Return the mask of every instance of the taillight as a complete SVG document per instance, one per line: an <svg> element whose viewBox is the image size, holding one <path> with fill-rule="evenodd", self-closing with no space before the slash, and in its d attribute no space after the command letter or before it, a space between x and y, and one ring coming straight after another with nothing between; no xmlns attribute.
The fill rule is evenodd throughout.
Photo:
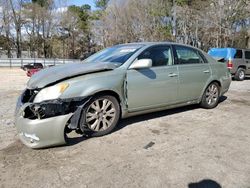
<svg viewBox="0 0 250 188"><path fill-rule="evenodd" d="M228 60L227 62L227 66L230 70L231 69L233 68L233 64L231 60Z"/></svg>

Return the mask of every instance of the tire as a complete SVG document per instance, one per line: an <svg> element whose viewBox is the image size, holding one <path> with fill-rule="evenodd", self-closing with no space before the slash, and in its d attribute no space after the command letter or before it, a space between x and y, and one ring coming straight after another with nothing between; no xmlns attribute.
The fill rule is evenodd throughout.
<svg viewBox="0 0 250 188"><path fill-rule="evenodd" d="M85 117L84 121L84 125L87 130L85 134L89 136L96 137L103 136L112 132L118 123L118 122L120 118L120 108L119 103L115 97L114 96L106 95L102 95L104 96L99 96L95 97L89 102L84 111L85 115L83 116Z"/></svg>
<svg viewBox="0 0 250 188"><path fill-rule="evenodd" d="M243 81L245 78L245 69L243 68L238 68L238 70L236 72L235 77L234 75L235 79L235 80L239 81Z"/></svg>
<svg viewBox="0 0 250 188"><path fill-rule="evenodd" d="M206 109L210 109L214 108L218 105L220 94L220 89L219 85L215 82L212 83L206 88L202 97L202 99L200 105L202 107Z"/></svg>

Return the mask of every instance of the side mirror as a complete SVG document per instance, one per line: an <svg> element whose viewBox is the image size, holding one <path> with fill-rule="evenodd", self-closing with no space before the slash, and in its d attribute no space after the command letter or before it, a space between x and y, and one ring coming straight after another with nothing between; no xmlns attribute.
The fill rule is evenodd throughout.
<svg viewBox="0 0 250 188"><path fill-rule="evenodd" d="M133 65L130 65L129 69L139 69L148 68L152 67L152 60L150 59L139 59L141 60L136 60L136 61L131 64Z"/></svg>

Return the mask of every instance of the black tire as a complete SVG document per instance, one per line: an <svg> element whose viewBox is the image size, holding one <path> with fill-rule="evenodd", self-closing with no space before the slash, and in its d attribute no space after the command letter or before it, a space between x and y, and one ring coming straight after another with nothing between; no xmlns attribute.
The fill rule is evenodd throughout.
<svg viewBox="0 0 250 188"><path fill-rule="evenodd" d="M212 82L212 83L208 85L208 86L205 90L203 94L202 99L200 105L202 108L209 109L215 108L218 104L219 103L220 91L220 87L217 82ZM215 88L212 92L212 89L211 88ZM210 100L211 98L211 103L209 102ZM215 94L212 94L213 93Z"/></svg>
<svg viewBox="0 0 250 188"><path fill-rule="evenodd" d="M243 68L238 68L238 70L236 72L235 77L234 75L235 80L239 81L243 81L245 78L245 69Z"/></svg>
<svg viewBox="0 0 250 188"><path fill-rule="evenodd" d="M96 137L97 137L106 135L112 132L118 123L120 118L120 106L118 100L113 96L107 95L103 95L101 96L97 96L90 100L83 113L85 113L84 117L86 118L83 120L85 127L87 130L87 131L83 133L89 136ZM109 121L111 122L107 129L103 130L95 131L97 130L92 130L91 127L87 121L87 114L89 111L87 110L94 110L90 108L92 104L97 101L105 101L103 100L107 100L111 102L112 103L112 107L111 108L115 110L115 114L112 120ZM105 116L102 111L101 114L97 115L99 118L97 119L100 119L102 116L102 120L100 120L103 123L100 123L100 126L104 126L104 118L107 120L107 116L106 119ZM104 104L103 102L102 105ZM107 113L108 115L108 110Z"/></svg>

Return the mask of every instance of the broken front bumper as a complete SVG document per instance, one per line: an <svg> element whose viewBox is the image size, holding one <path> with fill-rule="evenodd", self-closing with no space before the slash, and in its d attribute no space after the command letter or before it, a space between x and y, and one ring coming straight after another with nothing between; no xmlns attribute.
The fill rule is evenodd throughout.
<svg viewBox="0 0 250 188"><path fill-rule="evenodd" d="M24 118L24 112L26 108L31 104L29 103L22 104L21 100L21 96L18 100L15 115L15 124L17 128L17 131L21 141L27 146L33 148L42 148L51 146L55 146L65 144L65 127L67 123L71 117L73 113L66 114L48 118L44 119L34 119Z"/></svg>

